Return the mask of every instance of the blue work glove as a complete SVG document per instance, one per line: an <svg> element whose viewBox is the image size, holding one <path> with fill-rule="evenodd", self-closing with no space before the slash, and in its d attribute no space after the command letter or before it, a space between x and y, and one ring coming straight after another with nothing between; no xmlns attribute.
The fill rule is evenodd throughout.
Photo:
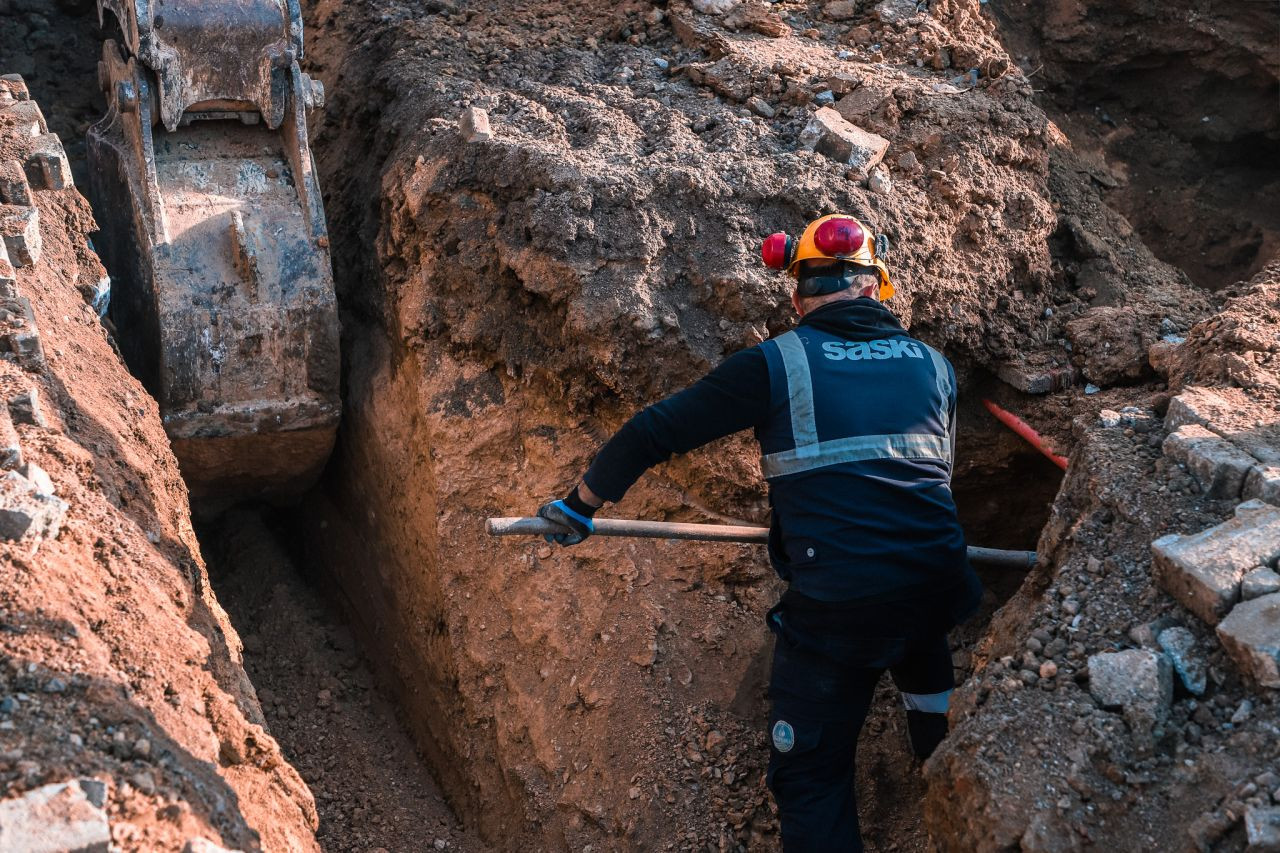
<svg viewBox="0 0 1280 853"><path fill-rule="evenodd" d="M544 534L544 539L548 542L554 542L566 546L578 544L590 536L594 529L592 517L597 509L579 498L576 485L566 498L545 504L537 512L538 516L551 521L566 528L565 532Z"/></svg>

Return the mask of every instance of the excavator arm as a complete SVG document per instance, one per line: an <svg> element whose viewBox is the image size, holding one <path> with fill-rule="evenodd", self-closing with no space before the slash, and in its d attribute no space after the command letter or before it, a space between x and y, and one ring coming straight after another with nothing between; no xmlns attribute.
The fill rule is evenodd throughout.
<svg viewBox="0 0 1280 853"><path fill-rule="evenodd" d="M195 503L212 508L248 499L289 500L314 482L330 452L339 418L339 329L323 207L306 129L306 113L323 105L323 88L300 70L302 27L297 0L134 0L99 0L99 14L112 13L120 24L122 43L105 42L98 77L108 102L108 114L89 131L90 182L104 236L97 245L114 280L113 315L125 360L158 400L166 428Z"/></svg>

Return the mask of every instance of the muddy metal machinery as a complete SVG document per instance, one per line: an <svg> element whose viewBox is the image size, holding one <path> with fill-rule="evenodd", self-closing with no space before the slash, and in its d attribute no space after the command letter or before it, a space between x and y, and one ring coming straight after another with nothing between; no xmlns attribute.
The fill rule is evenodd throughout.
<svg viewBox="0 0 1280 853"><path fill-rule="evenodd" d="M95 242L114 281L112 314L124 358L155 398L194 501L214 505L248 499L289 499L313 483L331 450L339 417L339 330L325 219L305 122L308 110L322 106L323 88L299 69L303 46L301 13L297 0L98 0L99 17L110 11L119 22L123 43L105 41L98 73L109 111L88 133L90 181L101 233Z"/></svg>

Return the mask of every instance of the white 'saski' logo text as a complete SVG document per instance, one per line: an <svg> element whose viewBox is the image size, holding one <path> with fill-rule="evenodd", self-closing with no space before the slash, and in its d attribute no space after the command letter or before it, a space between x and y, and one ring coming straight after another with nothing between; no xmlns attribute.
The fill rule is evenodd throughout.
<svg viewBox="0 0 1280 853"><path fill-rule="evenodd" d="M821 344L825 357L831 360L858 360L871 359L880 360L907 357L919 359L924 357L918 343L899 339L887 340L882 339L866 342L861 341L847 342L828 342Z"/></svg>

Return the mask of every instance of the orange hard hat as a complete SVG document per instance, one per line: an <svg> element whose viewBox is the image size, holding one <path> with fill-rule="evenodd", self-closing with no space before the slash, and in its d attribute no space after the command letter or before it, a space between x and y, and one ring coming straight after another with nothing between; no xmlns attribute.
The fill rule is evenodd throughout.
<svg viewBox="0 0 1280 853"><path fill-rule="evenodd" d="M811 259L838 260L877 269L880 280L880 301L888 300L896 292L884 262L877 257L877 241L882 246L887 244L859 220L846 214L831 214L812 221L798 240L782 232L770 235L763 244L761 254L766 265L774 269L785 270L794 277L798 277L798 266L802 261Z"/></svg>

